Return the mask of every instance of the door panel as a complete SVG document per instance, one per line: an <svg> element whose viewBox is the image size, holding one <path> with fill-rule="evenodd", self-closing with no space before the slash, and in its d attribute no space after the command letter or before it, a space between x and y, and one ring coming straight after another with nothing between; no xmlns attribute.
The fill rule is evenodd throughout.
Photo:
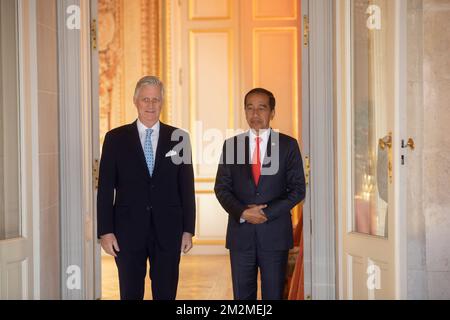
<svg viewBox="0 0 450 320"><path fill-rule="evenodd" d="M212 20L231 19L231 10L232 0L213 0L215 1L207 0L189 0L189 20Z"/></svg>
<svg viewBox="0 0 450 320"><path fill-rule="evenodd" d="M206 30L190 30L189 56L191 61L190 70L190 127L195 138L194 145L194 153L197 159L195 167L197 177L206 178L215 176L217 168L216 163L219 156L216 149L210 149L217 152L208 152L208 148L203 148L203 134L206 130L218 130L218 134L226 132L227 128L233 127L233 105L232 101L233 93L232 83L233 79L233 58L231 54L232 42L232 34L230 30L221 31L216 29ZM208 131L212 139L214 131ZM215 112L210 112L213 107Z"/></svg>
<svg viewBox="0 0 450 320"><path fill-rule="evenodd" d="M34 206L37 195L36 191L37 145L37 111L33 110L34 104L33 98L37 97L37 93L31 90L31 83L36 75L35 64L31 64L33 52L31 48L34 38L29 29L36 27L35 13L36 9L35 5L27 1L6 0L0 2L0 136L0 299L29 299L33 297L34 284L33 263L33 213L39 214L38 207Z"/></svg>
<svg viewBox="0 0 450 320"><path fill-rule="evenodd" d="M28 285L27 281L28 265L28 259L22 259L24 260L15 261L7 263L6 270L7 283L6 285L7 289L6 295L6 299L11 300L20 300L27 299L28 295Z"/></svg>
<svg viewBox="0 0 450 320"><path fill-rule="evenodd" d="M256 20L297 20L298 14L298 0L279 0L275 2L271 0L253 0L253 18Z"/></svg>
<svg viewBox="0 0 450 320"><path fill-rule="evenodd" d="M300 130L301 90L300 86L301 78L301 53L298 40L301 28L300 7L296 1L287 0L277 1L255 0L251 1L240 1L242 15L241 19L240 38L241 81L242 85L239 91L241 100L246 92L255 87L264 87L273 92L277 100L276 115L272 123L272 127L292 136L300 140ZM244 128L248 127L243 115L239 124ZM239 100L238 106L242 106L243 101Z"/></svg>
<svg viewBox="0 0 450 320"><path fill-rule="evenodd" d="M261 86L269 88L274 93L277 100L276 116L272 123L273 128L281 129L282 131L298 138L298 113L299 108L298 103L299 95L298 90L299 72L297 63L298 61L298 32L297 27L279 28L255 28L253 31L253 71L253 87ZM281 50L273 50L273 48L284 48Z"/></svg>
<svg viewBox="0 0 450 320"><path fill-rule="evenodd" d="M20 206L20 189L19 185L20 179L20 150L19 121L20 109L16 108L19 103L18 73L17 10L16 1L8 0L0 3L0 51L0 68L1 72L0 87L0 240L4 240L22 237Z"/></svg>
<svg viewBox="0 0 450 320"><path fill-rule="evenodd" d="M394 19L390 14L394 11L393 2L360 0L353 0L351 9L352 51L352 94L353 98L352 109L353 145L352 151L353 173L353 224L352 231L383 237L387 237L388 226L386 222L389 208L389 183L392 178L392 142L394 97L393 93L394 83L393 63L394 59ZM373 19L367 14L374 14Z"/></svg>

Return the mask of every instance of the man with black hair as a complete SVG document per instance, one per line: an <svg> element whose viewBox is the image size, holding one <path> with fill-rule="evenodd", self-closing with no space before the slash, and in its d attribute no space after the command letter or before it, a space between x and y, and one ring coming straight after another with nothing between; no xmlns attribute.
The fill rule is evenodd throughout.
<svg viewBox="0 0 450 320"><path fill-rule="evenodd" d="M227 231L226 245L230 253L234 298L238 300L257 300L257 275L259 267L261 274L262 300L282 299L283 295L289 248L293 248L293 234L290 210L305 198L305 181L300 150L296 139L270 129L270 121L274 119L276 101L274 96L268 89L256 88L247 93L244 100L246 119L250 127L249 131L225 141L215 183L215 193L222 206L229 215Z"/></svg>

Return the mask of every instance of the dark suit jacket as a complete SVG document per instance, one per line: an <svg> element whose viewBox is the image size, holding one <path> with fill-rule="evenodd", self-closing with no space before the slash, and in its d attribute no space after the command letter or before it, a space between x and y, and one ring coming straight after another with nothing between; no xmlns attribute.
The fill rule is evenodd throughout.
<svg viewBox="0 0 450 320"><path fill-rule="evenodd" d="M181 136L175 141L171 141L171 137L176 128L161 123L158 143L155 158L155 164L153 176L149 174L140 140L136 122L114 129L107 133L105 137L100 165L98 194L97 199L98 236L114 232L122 252L125 249L145 245L151 230L161 246L166 249L180 250L183 231L194 234L195 228L195 207L194 178L189 137L188 133L178 129L177 133ZM187 157L189 163L174 164L171 157L165 157L170 150L178 150L179 154ZM179 142L184 142L188 148L180 152L180 145L176 146ZM151 229L151 221L154 227Z"/></svg>
<svg viewBox="0 0 450 320"><path fill-rule="evenodd" d="M224 143L221 161L218 168L215 186L215 192L218 200L229 215L226 242L226 248L233 250L245 250L253 248L258 245L265 250L287 250L293 247L293 234L290 210L305 198L305 181L302 160L298 144L295 139L286 135L271 131L270 136L258 186L254 182L250 164L249 145L249 132L231 138ZM269 220L265 224L253 225L249 223L240 224L240 218L244 210L251 204L268 204L267 208L263 210Z"/></svg>

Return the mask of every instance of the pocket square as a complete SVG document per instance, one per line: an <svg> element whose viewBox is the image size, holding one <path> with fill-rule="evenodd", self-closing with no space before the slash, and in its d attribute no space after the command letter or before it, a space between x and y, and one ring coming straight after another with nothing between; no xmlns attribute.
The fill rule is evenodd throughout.
<svg viewBox="0 0 450 320"><path fill-rule="evenodd" d="M166 157L171 157L177 155L177 152L173 150L169 151L165 156Z"/></svg>

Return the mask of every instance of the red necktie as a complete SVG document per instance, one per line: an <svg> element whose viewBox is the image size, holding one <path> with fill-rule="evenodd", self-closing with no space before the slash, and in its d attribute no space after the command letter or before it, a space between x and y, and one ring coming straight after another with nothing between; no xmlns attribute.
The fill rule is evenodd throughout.
<svg viewBox="0 0 450 320"><path fill-rule="evenodd" d="M252 163L252 170L254 181L256 186L258 185L261 173L261 169L260 150L260 143L261 139L262 138L259 137L255 138L256 144L256 146L253 154ZM255 164L255 160L256 158L256 162Z"/></svg>

